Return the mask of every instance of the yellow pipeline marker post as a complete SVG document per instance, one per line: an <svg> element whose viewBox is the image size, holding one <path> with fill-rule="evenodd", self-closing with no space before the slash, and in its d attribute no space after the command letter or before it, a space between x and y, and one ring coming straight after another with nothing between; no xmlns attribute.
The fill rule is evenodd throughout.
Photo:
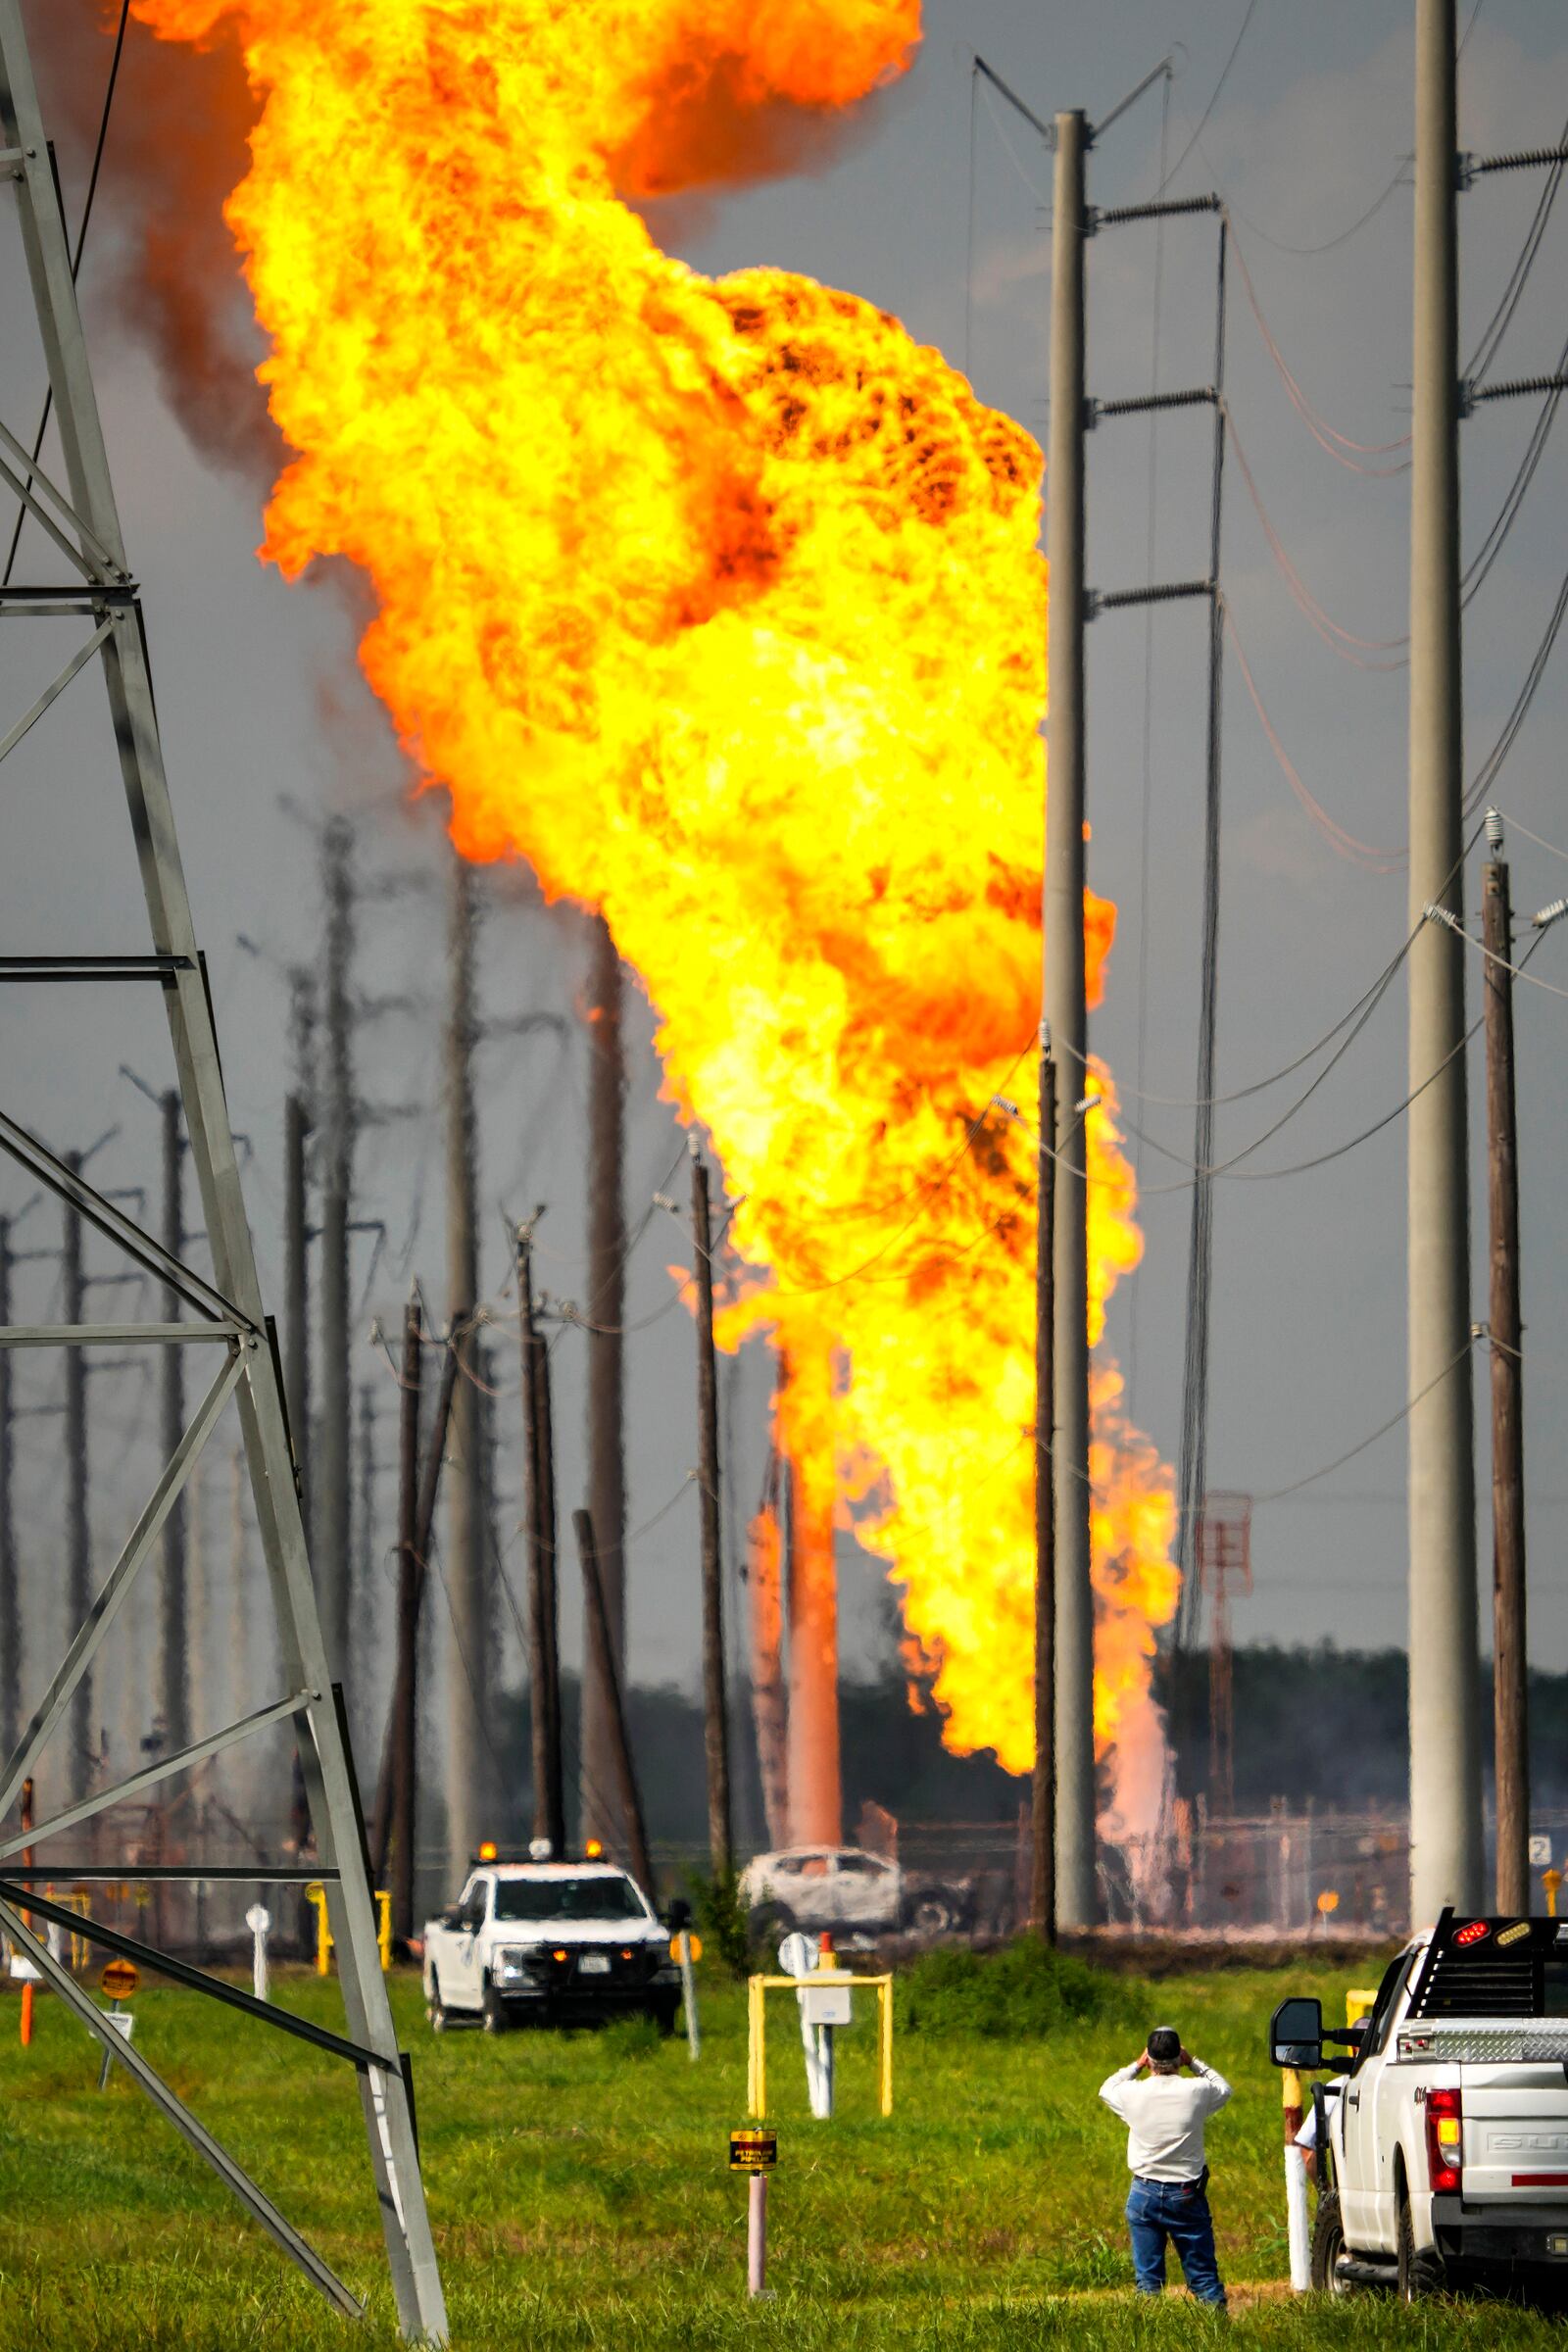
<svg viewBox="0 0 1568 2352"><path fill-rule="evenodd" d="M1376 2002L1376 1988L1349 1988L1347 1993L1347 2026L1350 2027L1370 2016Z"/></svg>
<svg viewBox="0 0 1568 2352"><path fill-rule="evenodd" d="M330 1972L330 1955L334 1945L328 1919L326 1890L320 1882L312 1882L306 1887L304 1892L316 1911L317 1938L315 1964L317 1975L324 1977Z"/></svg>
<svg viewBox="0 0 1568 2352"><path fill-rule="evenodd" d="M878 2002L878 2056L879 2111L884 2118L893 2112L893 1975L858 1976L846 1971L818 1970L807 1976L755 1976L748 1980L748 2110L759 2122L766 2116L766 2020L765 1997L767 1990L821 1991L827 1985L846 1984L858 1989L875 1989Z"/></svg>
<svg viewBox="0 0 1568 2352"><path fill-rule="evenodd" d="M388 1973L392 1966L392 1932L391 1899L389 1890L379 1889L374 1892L377 1911L377 1938L380 1963L383 1973Z"/></svg>
<svg viewBox="0 0 1568 2352"><path fill-rule="evenodd" d="M1554 1867L1549 1867L1542 1875L1542 1882L1545 1893L1547 1916L1553 1919L1557 1917L1557 1900L1564 1874Z"/></svg>

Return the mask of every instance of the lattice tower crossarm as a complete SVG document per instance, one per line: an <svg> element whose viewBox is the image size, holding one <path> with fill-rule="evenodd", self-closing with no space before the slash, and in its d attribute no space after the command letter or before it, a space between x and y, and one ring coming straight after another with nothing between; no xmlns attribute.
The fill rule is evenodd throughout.
<svg viewBox="0 0 1568 2352"><path fill-rule="evenodd" d="M277 1358L263 1304L223 1092L214 1023L194 933L162 758L139 600L125 555L72 271L70 252L18 0L0 0L0 173L14 185L33 306L64 456L65 487L55 484L0 417L0 475L74 576L2 591L12 610L81 615L92 633L64 673L16 726L0 718L0 760L99 655L155 953L89 969L81 957L49 958L99 984L158 984L168 1012L179 1096L214 1270L210 1280L170 1250L0 1108L0 1150L179 1296L192 1320L143 1337L220 1344L222 1362L0 1776L0 1820L10 1812L35 1761L71 1707L231 1394L236 1402L285 1679L283 1698L137 1776L139 1784L176 1772L282 1715L293 1722L337 1952L348 2036L342 2053L356 2065L399 2321L406 2335L444 2343L447 2322L416 2147L408 2062L399 2051L380 1965L362 1824L339 1694L330 1683L307 1549ZM114 2035L111 2053L306 2273L344 2310L358 2303L139 2056ZM0 1927L56 1982L46 1952L24 1927L0 1858ZM54 1334L59 1345L124 1345L125 1328L109 1325ZM124 1790L103 1788L73 1799L72 1820L106 1815ZM55 1987L94 2032L89 2003L67 1979ZM7 1324L0 1345L51 1336ZM109 1933L88 1920L81 1931L101 1943ZM23 1841L0 1837L0 1856Z"/></svg>

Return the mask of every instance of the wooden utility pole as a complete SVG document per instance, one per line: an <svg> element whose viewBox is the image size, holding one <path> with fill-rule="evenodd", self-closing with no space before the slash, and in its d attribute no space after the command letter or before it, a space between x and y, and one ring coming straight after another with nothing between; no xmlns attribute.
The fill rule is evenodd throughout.
<svg viewBox="0 0 1568 2352"><path fill-rule="evenodd" d="M531 1263L532 1225L524 1223L517 1228L516 1249L523 1409L531 1750L534 1838L546 1840L555 1858L564 1857L565 1840L560 1672L558 1546L548 1348L536 1325Z"/></svg>
<svg viewBox="0 0 1568 2352"><path fill-rule="evenodd" d="M597 1668L608 1703L609 1760L612 1771L634 1875L641 1888L653 1897L654 1877L627 1729L623 1690L610 1640L610 1625L591 1513L580 1509L572 1515L583 1579L586 1622Z"/></svg>
<svg viewBox="0 0 1568 2352"><path fill-rule="evenodd" d="M1496 1841L1495 1899L1498 1912L1527 1915L1530 1905L1528 1847L1530 1821L1526 1608L1526 1539L1524 1495L1518 1176L1512 990L1512 934L1509 870L1502 858L1502 823L1495 810L1487 812L1487 837L1491 855L1483 870L1484 975L1490 1225L1490 1311L1494 1563L1494 1682Z"/></svg>
<svg viewBox="0 0 1568 2352"><path fill-rule="evenodd" d="M392 1757L389 1816L390 1875L393 1936L406 1943L415 1931L414 1857L416 1765L417 1637L419 1606L420 1561L417 1546L418 1470L423 1352L420 1304L416 1284L406 1304L401 1370L399 1486L399 1533L395 1664L390 1726ZM387 1871L388 1856L378 1856L380 1871Z"/></svg>
<svg viewBox="0 0 1568 2352"><path fill-rule="evenodd" d="M730 1776L721 1569L719 1492L720 1474L709 1173L695 1135L690 1139L693 1193L693 1233L697 1297L699 1468L701 1529L703 1662L706 1757L710 1866L716 1878L727 1877L733 1866Z"/></svg>
<svg viewBox="0 0 1568 2352"><path fill-rule="evenodd" d="M597 1536L612 1657L619 1681L625 1672L625 1522L623 1353L626 1242L623 1201L625 1074L622 1036L623 972L610 928L601 915L592 919L586 994L588 1036L587 1367L588 1389L588 1496ZM585 1667L581 1696L581 1816L585 1830L613 1840L625 1832L606 1810L612 1783L609 1692L591 1662L595 1651L585 1625Z"/></svg>
<svg viewBox="0 0 1568 2352"><path fill-rule="evenodd" d="M1041 1022L1040 1036L1037 1185L1035 1493L1036 1558L1034 1690L1035 1756L1032 1783L1031 1920L1047 1944L1056 1941L1055 1850L1055 1670L1054 1385L1054 1378L1056 1083L1048 1023Z"/></svg>

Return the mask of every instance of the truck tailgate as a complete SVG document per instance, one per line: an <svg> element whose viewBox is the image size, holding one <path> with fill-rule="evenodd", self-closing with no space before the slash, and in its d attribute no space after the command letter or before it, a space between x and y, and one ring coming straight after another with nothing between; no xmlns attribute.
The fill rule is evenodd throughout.
<svg viewBox="0 0 1568 2352"><path fill-rule="evenodd" d="M1463 2132L1463 2194L1465 2201L1488 2198L1562 2203L1568 2196L1568 2084L1561 2068L1465 2066L1461 2071Z"/></svg>

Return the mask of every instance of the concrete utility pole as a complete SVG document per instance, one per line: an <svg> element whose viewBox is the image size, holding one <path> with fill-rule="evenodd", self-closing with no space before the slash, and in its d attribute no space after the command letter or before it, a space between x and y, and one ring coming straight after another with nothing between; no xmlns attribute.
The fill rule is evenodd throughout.
<svg viewBox="0 0 1568 2352"><path fill-rule="evenodd" d="M393 1693L383 1743L370 1838L371 1863L379 1878L401 1833L406 1854L415 1855L417 1804L416 1690L419 1630L429 1555L455 1389L460 1375L449 1338L414 1512L412 1541L407 1534L408 1520L400 1499L400 1563L398 1636ZM412 1592L405 1590L401 1570L411 1556L414 1570Z"/></svg>
<svg viewBox="0 0 1568 2352"><path fill-rule="evenodd" d="M835 1537L832 1363L826 1348L816 1357L798 1348L789 1357L780 1393L780 1424L789 1489L788 1554L789 1691L787 1733L790 1842L836 1844L843 1838Z"/></svg>
<svg viewBox="0 0 1568 2352"><path fill-rule="evenodd" d="M785 1532L785 1497L788 1482L775 1445L770 1460L763 1502L749 1531L748 1577L751 1603L752 1703L767 1845L776 1850L789 1843L787 1709L783 1652Z"/></svg>
<svg viewBox="0 0 1568 2352"><path fill-rule="evenodd" d="M395 1663L391 1717L392 1764L388 1836L393 1936L407 1944L415 1930L414 1834L415 1830L417 1643L420 1581L417 1535L419 1431L423 1357L420 1302L416 1285L405 1309L400 1403L399 1537ZM378 1856L378 1868L387 1869L388 1856Z"/></svg>
<svg viewBox="0 0 1568 2352"><path fill-rule="evenodd" d="M84 1348L75 1346L64 1348L65 1393L67 1620L73 1635L86 1621L91 1601L88 1501L87 1361ZM72 1698L69 1779L73 1801L88 1794L97 1747L94 1733L93 1675L85 1671ZM84 1323L83 1224L78 1210L68 1203L64 1219L63 1304L66 1325ZM73 1176L80 1177L84 1154L68 1152L64 1163Z"/></svg>
<svg viewBox="0 0 1568 2352"><path fill-rule="evenodd" d="M190 1649L187 1595L187 1500L182 1491L172 1501L164 1528L158 1686L164 1743L170 1752L184 1748L190 1741ZM181 1099L177 1089L169 1089L160 1096L163 1167L163 1244L172 1258L181 1262L184 1250L182 1165L184 1147ZM170 1345L160 1350L162 1444L166 1458L173 1458L186 1425L183 1348ZM180 1293L171 1285L166 1294L166 1315L171 1322L182 1320Z"/></svg>
<svg viewBox="0 0 1568 2352"><path fill-rule="evenodd" d="M524 1434L525 1517L528 1551L527 1583L533 1838L546 1839L557 1858L564 1855L565 1838L559 1637L558 1533L548 1348L536 1325L531 1262L532 1227L525 1222L517 1228L516 1250Z"/></svg>
<svg viewBox="0 0 1568 2352"><path fill-rule="evenodd" d="M652 1896L654 1892L654 1875L630 1743L622 1685L610 1642L609 1618L591 1513L580 1509L572 1515L583 1580L587 1628L598 1672L609 1702L610 1761L619 1807L627 1829L625 1845L637 1883Z"/></svg>
<svg viewBox="0 0 1568 2352"><path fill-rule="evenodd" d="M450 1866L460 1874L483 1836L493 1800L486 1736L489 1719L489 1626L483 1446L479 1355L472 1323L479 1294L476 1194L476 1129L472 1066L476 1035L472 867L454 851L450 874L448 954L450 990L446 1038L446 1091L448 1310L460 1376L453 1396L452 1420L455 1459L447 1511L447 1590L450 1613L444 1716L445 1785Z"/></svg>
<svg viewBox="0 0 1568 2352"><path fill-rule="evenodd" d="M316 1471L314 1568L328 1660L334 1680L345 1681L349 1654L352 1514L351 1508L350 1227L354 1153L358 1117L352 1047L351 965L354 948L353 835L347 820L332 818L322 834L323 881L326 914L324 1029L326 1046L323 1099L324 1151L321 1169L319 1448Z"/></svg>
<svg viewBox="0 0 1568 2352"><path fill-rule="evenodd" d="M697 1298L699 1465L702 1570L702 1604L705 1738L710 1864L716 1879L726 1876L733 1867L730 1775L721 1568L719 1491L720 1470L709 1176L696 1136L690 1139L693 1193L693 1234Z"/></svg>
<svg viewBox="0 0 1568 2352"><path fill-rule="evenodd" d="M314 1038L316 1011L314 983L309 973L297 967L291 975L290 1029L294 1059L294 1081L284 1104L285 1289L284 1376L292 1445L309 1527L311 1436L309 1261L309 1142L315 1127Z"/></svg>
<svg viewBox="0 0 1568 2352"><path fill-rule="evenodd" d="M1494 1570L1494 1687L1496 1838L1495 1901L1498 1912L1526 1913L1530 1910L1528 1676L1518 1175L1513 1019L1513 956L1509 870L1502 858L1502 823L1495 811L1488 811L1487 830L1491 857L1483 872L1489 1170Z"/></svg>
<svg viewBox="0 0 1568 2352"><path fill-rule="evenodd" d="M588 1044L588 1289L586 1345L588 1357L588 1491L613 1667L622 1689L626 1679L623 1342L626 1242L623 1203L625 1072L622 1034L623 973L610 929L602 916L591 921L587 1001ZM585 1833L617 1841L622 1828L614 1819L612 1735L610 1720L611 1695L595 1667L593 1640L584 1638L585 1668L581 1695L581 1816Z"/></svg>
<svg viewBox="0 0 1568 2352"><path fill-rule="evenodd" d="M1417 0L1415 221L1411 477L1409 908L1414 941L1409 953L1408 1166L1409 1695L1412 1919L1428 1924L1446 1904L1477 1910L1484 1900L1478 1731L1478 1647L1470 1331L1463 943L1443 925L1421 919L1429 902L1462 915L1462 748L1458 527L1455 0Z"/></svg>
<svg viewBox="0 0 1568 2352"><path fill-rule="evenodd" d="M1035 1757L1032 1780L1032 1867L1030 1915L1038 1934L1049 1944L1056 1940L1055 1573L1054 1454L1054 1378L1056 1083L1048 1023L1042 1021L1040 1033L1037 1180L1035 1496L1036 1556L1034 1691Z"/></svg>
<svg viewBox="0 0 1568 2352"><path fill-rule="evenodd" d="M8 1757L15 1751L21 1729L22 1626L20 1600L20 1570L16 1540L14 1496L14 1398L12 1349L0 1346L0 1756ZM12 1278L13 1266L12 1218L0 1215L0 1328L13 1321Z"/></svg>
<svg viewBox="0 0 1568 2352"><path fill-rule="evenodd" d="M1054 1307L1055 1634L1056 1920L1063 1927L1089 1927L1096 1917L1096 1801L1093 1717L1094 1619L1090 1543L1088 1287L1086 1145L1075 1116L1075 1088L1087 1080L1084 916L1085 861L1085 275L1087 122L1081 110L1055 117L1050 449L1047 487L1051 614L1051 670L1044 913L1044 1012L1056 1052L1065 1055L1070 1078L1055 1106L1056 1176Z"/></svg>

